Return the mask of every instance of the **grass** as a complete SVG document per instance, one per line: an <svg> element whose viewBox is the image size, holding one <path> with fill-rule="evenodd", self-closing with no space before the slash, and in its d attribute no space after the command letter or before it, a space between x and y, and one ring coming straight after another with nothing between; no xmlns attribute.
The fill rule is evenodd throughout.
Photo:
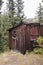
<svg viewBox="0 0 43 65"><path fill-rule="evenodd" d="M0 59L1 57L0 61L0 65L43 65L43 55L37 54L37 55L33 53L27 53L24 55L20 54L22 53L10 51L9 52L5 52L0 54Z"/></svg>

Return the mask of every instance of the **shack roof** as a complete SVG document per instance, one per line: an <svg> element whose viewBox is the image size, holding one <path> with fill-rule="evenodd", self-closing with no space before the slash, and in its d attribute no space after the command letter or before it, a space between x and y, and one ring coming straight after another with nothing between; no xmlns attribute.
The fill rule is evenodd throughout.
<svg viewBox="0 0 43 65"><path fill-rule="evenodd" d="M10 31L15 28L22 25L22 24L27 25L43 25L43 23L35 22L30 22L22 21L14 25L14 27L8 29L8 31Z"/></svg>
<svg viewBox="0 0 43 65"><path fill-rule="evenodd" d="M22 25L24 23L20 22L16 24L13 26L13 27L8 29L8 31L10 31L15 28Z"/></svg>

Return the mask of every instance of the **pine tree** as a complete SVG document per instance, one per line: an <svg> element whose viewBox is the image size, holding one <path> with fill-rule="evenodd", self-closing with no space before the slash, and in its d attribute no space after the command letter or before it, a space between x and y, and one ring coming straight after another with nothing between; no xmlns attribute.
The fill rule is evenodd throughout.
<svg viewBox="0 0 43 65"><path fill-rule="evenodd" d="M43 0L42 1L43 3Z"/></svg>
<svg viewBox="0 0 43 65"><path fill-rule="evenodd" d="M0 13L1 15L1 10L2 4L2 0L0 0Z"/></svg>
<svg viewBox="0 0 43 65"><path fill-rule="evenodd" d="M3 51L3 47L2 36L2 26L3 28L2 24L3 24L1 17L1 14L2 2L3 4L2 0L0 0L0 51Z"/></svg>
<svg viewBox="0 0 43 65"><path fill-rule="evenodd" d="M42 7L41 3L39 3L39 8L37 14L38 14L39 22L43 22L43 5Z"/></svg>
<svg viewBox="0 0 43 65"><path fill-rule="evenodd" d="M8 31L7 31L11 26L9 24L8 20L8 16L5 14L2 15L3 27L3 32L2 30L3 34L3 51L7 51L9 46L8 47L9 43L8 45L9 41L8 43L9 40L8 35Z"/></svg>
<svg viewBox="0 0 43 65"><path fill-rule="evenodd" d="M9 12L8 10L9 19L9 23L10 21L13 27L14 25L14 21L15 9L15 4L14 0L8 0L8 4Z"/></svg>
<svg viewBox="0 0 43 65"><path fill-rule="evenodd" d="M23 3L25 3L21 0L16 0L16 4L17 10L17 21L20 21L24 19L24 15L23 8Z"/></svg>

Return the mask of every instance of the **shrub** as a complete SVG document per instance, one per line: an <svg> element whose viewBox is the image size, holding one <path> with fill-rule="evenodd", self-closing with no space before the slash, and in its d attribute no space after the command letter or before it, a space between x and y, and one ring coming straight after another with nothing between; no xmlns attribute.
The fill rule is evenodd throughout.
<svg viewBox="0 0 43 65"><path fill-rule="evenodd" d="M43 54L43 48L35 48L34 51L35 54Z"/></svg>
<svg viewBox="0 0 43 65"><path fill-rule="evenodd" d="M43 37L39 36L41 37L38 37L36 41L39 45L40 46L42 46L43 48Z"/></svg>

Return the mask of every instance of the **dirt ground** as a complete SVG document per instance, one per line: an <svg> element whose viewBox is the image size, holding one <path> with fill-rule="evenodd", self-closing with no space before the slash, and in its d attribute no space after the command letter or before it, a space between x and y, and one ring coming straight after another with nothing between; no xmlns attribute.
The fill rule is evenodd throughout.
<svg viewBox="0 0 43 65"><path fill-rule="evenodd" d="M43 65L43 55L35 54L32 53L23 55L21 53L15 52L6 52L8 53L4 53L0 55L0 65Z"/></svg>

